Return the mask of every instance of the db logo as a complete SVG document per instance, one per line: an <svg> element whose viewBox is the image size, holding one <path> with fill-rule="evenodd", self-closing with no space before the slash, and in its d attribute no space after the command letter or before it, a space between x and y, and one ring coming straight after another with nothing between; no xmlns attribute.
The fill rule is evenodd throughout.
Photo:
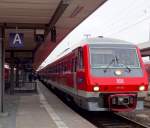
<svg viewBox="0 0 150 128"><path fill-rule="evenodd" d="M124 82L124 79L116 79L116 83L121 84L125 83Z"/></svg>

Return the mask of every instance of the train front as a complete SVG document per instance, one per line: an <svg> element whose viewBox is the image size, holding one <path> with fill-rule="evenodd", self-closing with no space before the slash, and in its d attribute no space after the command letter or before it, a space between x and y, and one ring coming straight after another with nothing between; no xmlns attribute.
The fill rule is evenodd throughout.
<svg viewBox="0 0 150 128"><path fill-rule="evenodd" d="M146 74L139 50L135 45L131 44L113 44L109 43L103 44L99 43L101 44L90 44L88 47L88 52L89 56L88 65L89 72L87 73L89 76L87 90L90 92L94 91L93 92L93 96L95 96L95 100L93 97L93 101L97 102L97 104L93 102L94 103L91 102L89 109L94 110L98 110L103 111L107 110L112 111L131 111L135 109L139 109L137 110L143 109L143 102L148 86L147 74Z"/></svg>

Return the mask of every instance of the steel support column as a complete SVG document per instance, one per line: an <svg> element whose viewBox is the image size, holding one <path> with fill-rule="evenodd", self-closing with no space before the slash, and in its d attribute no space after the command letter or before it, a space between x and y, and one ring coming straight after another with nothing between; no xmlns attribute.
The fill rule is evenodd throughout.
<svg viewBox="0 0 150 128"><path fill-rule="evenodd" d="M17 63L16 68L16 87L19 87L19 63Z"/></svg>
<svg viewBox="0 0 150 128"><path fill-rule="evenodd" d="M0 28L0 113L3 113L4 111L3 107L4 101L4 28Z"/></svg>
<svg viewBox="0 0 150 128"><path fill-rule="evenodd" d="M10 69L11 67L10 74L10 93L13 94L14 92L14 54L15 53L11 52L11 58Z"/></svg>

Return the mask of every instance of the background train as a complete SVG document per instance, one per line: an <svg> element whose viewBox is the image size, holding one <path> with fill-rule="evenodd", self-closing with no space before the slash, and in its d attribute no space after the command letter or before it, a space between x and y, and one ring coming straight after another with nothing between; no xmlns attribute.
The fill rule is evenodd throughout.
<svg viewBox="0 0 150 128"><path fill-rule="evenodd" d="M133 44L120 40L111 39L107 38L98 37L96 38L90 38L83 41L71 48L70 52L65 54L65 55L56 61L50 64L46 67L38 72L41 79L53 87L58 89L64 92L66 96L73 100L78 106L84 109L91 111L131 111L137 109L143 109L143 100L145 96L146 92L148 88L148 81L147 76L142 59L140 54L140 50Z"/></svg>
<svg viewBox="0 0 150 128"><path fill-rule="evenodd" d="M144 61L146 72L147 70L148 79L150 82L150 61L146 61L145 63Z"/></svg>
<svg viewBox="0 0 150 128"><path fill-rule="evenodd" d="M5 64L4 67L4 73L5 71L4 75L5 85L5 90L7 90L10 86L10 68L8 64Z"/></svg>

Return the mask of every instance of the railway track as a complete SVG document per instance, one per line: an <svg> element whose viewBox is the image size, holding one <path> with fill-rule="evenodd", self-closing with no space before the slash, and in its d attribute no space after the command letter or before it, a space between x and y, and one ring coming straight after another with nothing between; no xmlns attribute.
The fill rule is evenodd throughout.
<svg viewBox="0 0 150 128"><path fill-rule="evenodd" d="M71 101L67 100L62 97L65 95L60 92L55 90L50 90L56 95L67 105L74 111L81 115L83 117L94 125L99 128L149 128L150 126L145 126L144 124L140 124L140 123L133 120L128 119L128 118L117 113L109 112L89 112L84 110L80 108L75 104Z"/></svg>
<svg viewBox="0 0 150 128"><path fill-rule="evenodd" d="M108 118L105 120L106 119L101 119L103 120L99 122L100 124L100 126L98 127L102 128L100 127L105 128L149 128L149 127L139 123L135 121L131 120L128 118L124 116L114 113L109 113L108 115L112 116L110 117L112 118Z"/></svg>
<svg viewBox="0 0 150 128"><path fill-rule="evenodd" d="M149 100L145 100L144 103L144 107L149 108L150 108L150 101Z"/></svg>
<svg viewBox="0 0 150 128"><path fill-rule="evenodd" d="M149 128L149 126L146 126L135 121L131 120L126 117L123 116L116 113L108 112L86 112L88 113L79 112L80 115L96 126L96 127L101 128Z"/></svg>

